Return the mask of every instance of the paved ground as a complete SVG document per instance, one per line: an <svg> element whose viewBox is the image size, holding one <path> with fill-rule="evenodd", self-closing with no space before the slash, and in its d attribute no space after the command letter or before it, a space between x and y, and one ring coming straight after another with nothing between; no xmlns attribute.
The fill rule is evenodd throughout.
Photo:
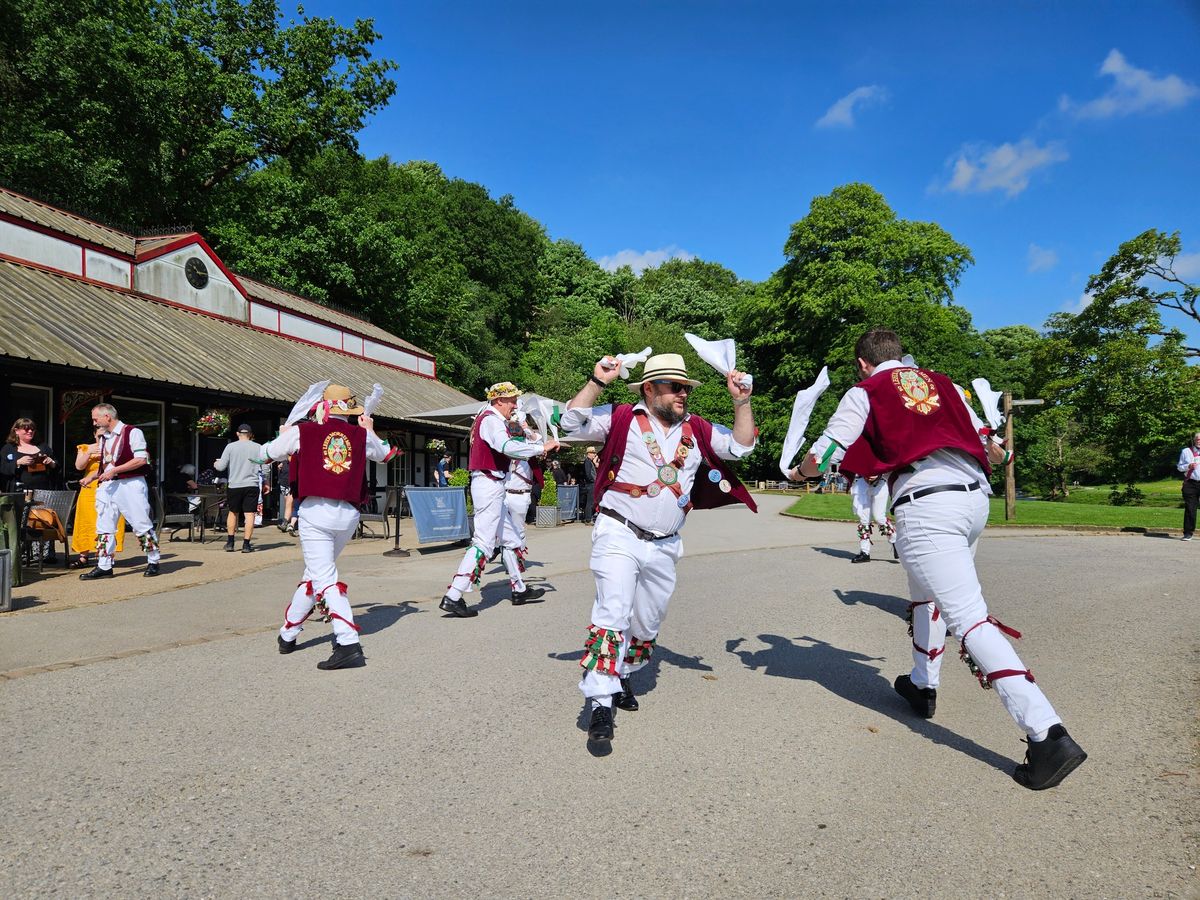
<svg viewBox="0 0 1200 900"><path fill-rule="evenodd" d="M328 630L310 627L304 652L281 658L274 649L274 627L299 570L290 549L255 559L255 569L228 579L230 558L209 544L202 563L149 582L159 593L106 603L57 603L0 617L1 812L8 827L0 849L1 896L568 896L825 896L1128 897L1195 896L1200 810L1197 709L1200 609L1193 585L1200 545L1151 538L989 532L978 562L995 613L1027 634L1019 648L1091 759L1058 789L1031 794L1008 778L1025 747L995 699L956 660L948 659L935 721L915 720L889 685L909 664L901 570L889 561L851 567L852 526L783 519L787 498L763 497L760 516L730 509L693 515L677 593L654 666L639 675L643 710L619 715L612 755L596 758L585 750L576 666L590 604L586 528L531 532L537 576L554 589L542 604L517 608L506 603L501 576L489 569L482 616L465 621L443 619L435 605L460 551L428 552L403 561L382 557L383 542L358 545L343 566L370 660L365 669L322 674L314 664L327 655ZM168 589L210 573L225 580Z"/></svg>

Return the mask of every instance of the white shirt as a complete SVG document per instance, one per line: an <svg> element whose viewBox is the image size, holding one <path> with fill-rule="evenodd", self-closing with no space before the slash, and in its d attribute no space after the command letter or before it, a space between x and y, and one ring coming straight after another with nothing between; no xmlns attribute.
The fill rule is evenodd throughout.
<svg viewBox="0 0 1200 900"><path fill-rule="evenodd" d="M1200 454L1195 450L1193 446L1189 445L1181 451L1177 465L1177 470L1182 473L1185 473L1185 480L1200 480ZM1194 462L1198 463L1189 472L1189 467Z"/></svg>
<svg viewBox="0 0 1200 900"><path fill-rule="evenodd" d="M956 449L940 449L912 463L913 472L899 475L892 489L892 496L898 498L914 490L935 485L978 483L986 495L992 493L987 477L976 459ZM848 448L861 436L870 412L869 396L865 389L856 385L846 392L820 438L811 446L810 454L821 460L830 447L835 447L831 458L832 462L840 462ZM966 408L973 426L977 433L986 427L968 403L961 388L955 385L958 396ZM875 373L905 366L900 361L888 360L876 366Z"/></svg>
<svg viewBox="0 0 1200 900"><path fill-rule="evenodd" d="M115 467L115 462L111 460L111 454L115 452L121 434L127 429L129 430L129 447L134 457L149 461L146 439L141 429L118 421L114 425L110 431L102 437L101 454L101 473Z"/></svg>
<svg viewBox="0 0 1200 900"><path fill-rule="evenodd" d="M293 427L262 446L263 451L266 456L273 460L281 462L300 450L300 427ZM388 449L373 431L367 429L366 436L366 448L365 452L368 459L375 462L383 462L386 458ZM348 421L345 417L337 416L330 416L330 418L342 421Z"/></svg>
<svg viewBox="0 0 1200 900"><path fill-rule="evenodd" d="M489 407L483 414L483 419L480 424L479 435L482 440L499 453L515 459L527 459L544 454L544 445L539 441L531 442L526 440L524 436L509 436L506 420L494 407ZM499 480L505 478L508 472L499 470L491 470L490 474ZM478 471L472 471L473 478Z"/></svg>
<svg viewBox="0 0 1200 900"><path fill-rule="evenodd" d="M674 491L664 488L656 498L645 494L637 498L615 490L605 491L600 508L610 508L638 526L661 536L673 534L683 526L686 516ZM651 456L635 415L629 426L623 458L615 480L638 485L649 485L658 478L658 467ZM563 415L559 427L573 438L601 443L606 441L612 425L612 404L591 408L571 408ZM751 452L755 447L742 445L733 439L732 430L712 422L711 446L715 454L722 459L736 460ZM654 416L647 414L650 426L665 464L672 464L682 436L682 422L666 430ZM702 458L697 445L687 454L679 474L678 483L683 495L690 495ZM639 402L633 409L646 411L645 403Z"/></svg>

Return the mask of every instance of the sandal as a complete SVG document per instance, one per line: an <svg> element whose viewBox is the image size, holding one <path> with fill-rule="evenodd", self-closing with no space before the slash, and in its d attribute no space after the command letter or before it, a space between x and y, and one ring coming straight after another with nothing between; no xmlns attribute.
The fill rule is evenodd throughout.
<svg viewBox="0 0 1200 900"><path fill-rule="evenodd" d="M86 568L92 565L89 559L81 556L82 557L78 557L69 564L69 568L73 569Z"/></svg>

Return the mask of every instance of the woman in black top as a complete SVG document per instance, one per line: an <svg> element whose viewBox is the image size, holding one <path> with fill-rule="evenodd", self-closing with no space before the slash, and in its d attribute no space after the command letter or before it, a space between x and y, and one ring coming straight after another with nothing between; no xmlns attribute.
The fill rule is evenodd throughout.
<svg viewBox="0 0 1200 900"><path fill-rule="evenodd" d="M14 422L6 442L0 450L0 478L6 491L18 490L51 489L57 478L59 464L50 445L36 442L37 432L35 421L28 418L19 418Z"/></svg>

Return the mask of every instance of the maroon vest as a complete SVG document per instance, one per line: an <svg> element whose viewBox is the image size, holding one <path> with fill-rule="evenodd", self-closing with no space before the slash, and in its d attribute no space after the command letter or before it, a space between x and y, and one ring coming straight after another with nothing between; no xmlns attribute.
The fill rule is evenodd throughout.
<svg viewBox="0 0 1200 900"><path fill-rule="evenodd" d="M359 425L331 417L324 423L302 422L297 426L300 430L300 450L294 455L289 474L294 474L298 502L309 496L345 501L359 507L367 498L366 430Z"/></svg>
<svg viewBox="0 0 1200 900"><path fill-rule="evenodd" d="M131 434L133 426L125 425L120 433L116 435L112 453L112 466L119 466L134 459L134 453L131 448ZM133 478L145 478L149 466L144 466L128 471L118 473L113 476L113 480L119 480Z"/></svg>
<svg viewBox="0 0 1200 900"><path fill-rule="evenodd" d="M741 502L757 513L756 503L740 480L714 452L711 444L712 424L706 420L693 414L688 418L702 459L690 495L692 508L706 509ZM634 415L634 406L627 404L613 406L610 432L599 455L594 495L597 505L618 472L627 448L629 431ZM732 487L728 493L722 492L716 482L710 481L707 473L715 469Z"/></svg>
<svg viewBox="0 0 1200 900"><path fill-rule="evenodd" d="M975 459L989 476L991 471L987 456L966 407L952 381L943 374L911 367L900 367L878 371L857 385L866 391L870 402L870 410L862 436L849 447L841 464L842 471L863 476L879 475L902 468L941 449L959 450Z"/></svg>
<svg viewBox="0 0 1200 900"><path fill-rule="evenodd" d="M507 471L510 460L509 457L493 449L480 435L480 428L486 416L495 415L502 419L496 411L490 406L475 417L471 433L468 466L469 471Z"/></svg>

